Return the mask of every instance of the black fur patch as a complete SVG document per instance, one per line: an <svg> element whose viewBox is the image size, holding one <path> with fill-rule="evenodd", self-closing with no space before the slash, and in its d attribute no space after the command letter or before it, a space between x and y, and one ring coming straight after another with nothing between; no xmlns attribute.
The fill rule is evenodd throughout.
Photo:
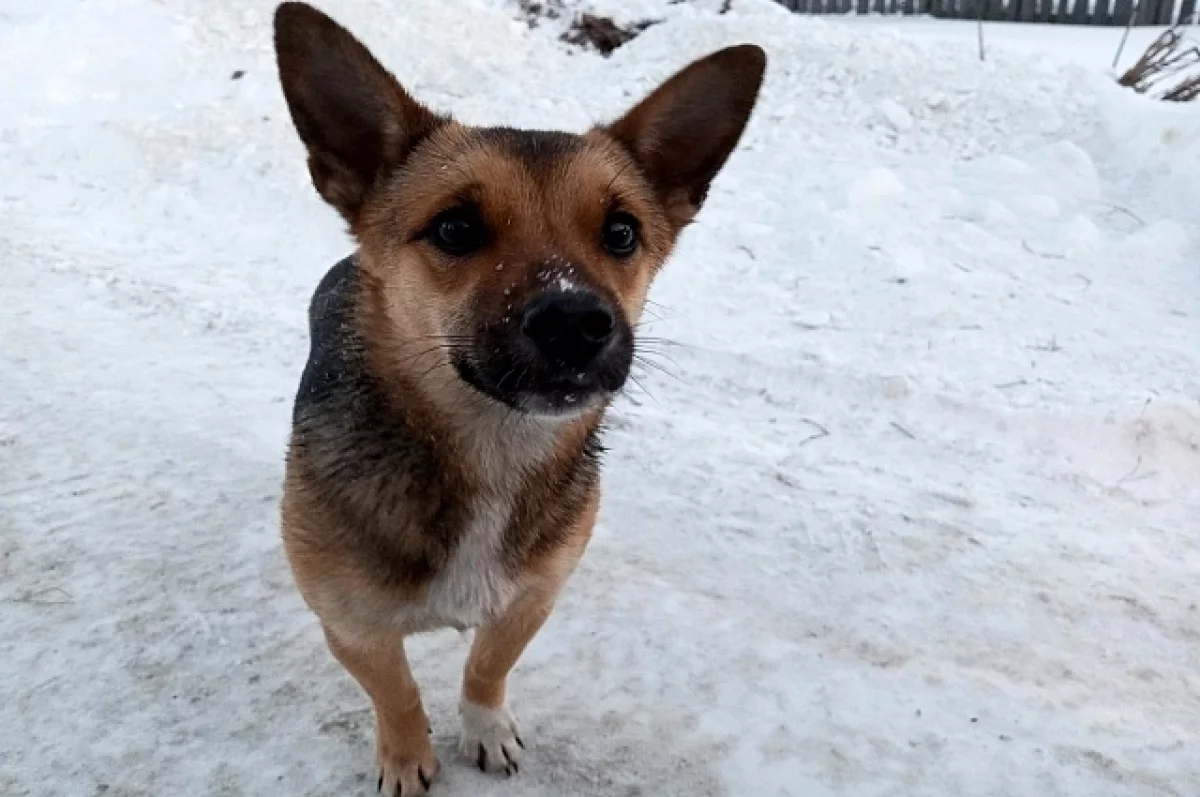
<svg viewBox="0 0 1200 797"><path fill-rule="evenodd" d="M481 141L496 148L510 156L532 162L545 158L555 159L579 151L583 146L583 140L580 136L558 131L544 131L526 130L504 127L493 127L479 131Z"/></svg>
<svg viewBox="0 0 1200 797"><path fill-rule="evenodd" d="M292 460L306 487L354 538L334 541L390 584L417 585L431 577L448 557L468 519L468 511L453 483L454 473L440 462L439 452L411 427L403 409L390 400L378 379L370 373L354 315L360 283L357 261L352 256L335 265L320 283L310 305L311 349L293 408Z"/></svg>

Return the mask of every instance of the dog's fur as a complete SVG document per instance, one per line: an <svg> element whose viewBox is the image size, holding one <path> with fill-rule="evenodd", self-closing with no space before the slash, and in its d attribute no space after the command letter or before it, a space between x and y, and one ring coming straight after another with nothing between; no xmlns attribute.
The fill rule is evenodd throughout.
<svg viewBox="0 0 1200 797"><path fill-rule="evenodd" d="M677 74L616 123L582 134L465 127L418 104L349 32L303 3L283 3L275 14L275 41L283 90L318 192L346 219L359 248L324 277L310 304L311 353L297 394L282 508L282 540L300 592L322 622L329 648L375 703L380 790L389 795L424 795L438 768L427 734L428 722L404 655L404 635L440 628L477 629L463 677L461 750L483 769L516 772L524 746L505 700L506 676L545 618L588 543L599 500L599 429L605 407L627 378L646 291L743 132L762 80L766 56L750 44L722 50ZM578 366L537 351L562 341L591 341ZM538 302L555 304L547 332L534 332Z"/></svg>

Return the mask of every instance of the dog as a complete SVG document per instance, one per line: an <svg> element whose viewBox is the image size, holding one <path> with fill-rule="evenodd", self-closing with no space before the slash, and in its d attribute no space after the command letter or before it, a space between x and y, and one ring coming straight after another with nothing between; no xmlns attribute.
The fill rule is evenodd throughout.
<svg viewBox="0 0 1200 797"><path fill-rule="evenodd" d="M281 506L281 541L298 590L320 621L328 648L374 703L378 789L389 797L425 795L440 768L429 739L431 729L405 655L404 636L444 628L475 631L462 677L460 753L486 772L517 773L525 747L505 694L509 673L546 618L588 544L600 499L601 424L607 407L629 377L646 292L745 131L764 77L767 56L754 44L726 48L686 66L615 122L581 133L464 126L416 101L350 32L309 4L285 1L274 13L274 42L283 93L316 190L345 220L358 248L323 277L309 304L310 350L295 399Z"/></svg>

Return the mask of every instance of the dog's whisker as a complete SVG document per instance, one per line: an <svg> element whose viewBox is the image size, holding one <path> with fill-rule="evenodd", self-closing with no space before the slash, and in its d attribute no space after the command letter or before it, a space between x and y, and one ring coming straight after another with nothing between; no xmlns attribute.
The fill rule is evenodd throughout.
<svg viewBox="0 0 1200 797"><path fill-rule="evenodd" d="M662 359L671 364L674 368L682 370L682 366L674 357L667 353L653 348L640 346L635 349L634 354L634 359L644 359L652 357Z"/></svg>
<svg viewBox="0 0 1200 797"><path fill-rule="evenodd" d="M431 355L434 355L441 351L439 348L433 348L398 360L396 364L407 367L415 367L423 360ZM443 364L440 360L436 364Z"/></svg>
<svg viewBox="0 0 1200 797"><path fill-rule="evenodd" d="M691 348L689 345L667 338L655 336L639 335L637 339L638 345L645 344L651 344L666 345L681 348ZM635 327L635 332L640 331L641 327Z"/></svg>
<svg viewBox="0 0 1200 797"><path fill-rule="evenodd" d="M661 404L653 393L647 389L643 383L637 378L637 376L631 373L629 377L632 382L637 386L640 391L650 398L657 404Z"/></svg>
<svg viewBox="0 0 1200 797"><path fill-rule="evenodd" d="M661 365L643 357L635 357L635 364L643 367L652 369L682 384L686 384L680 376L669 369Z"/></svg>
<svg viewBox="0 0 1200 797"><path fill-rule="evenodd" d="M450 363L443 361L438 361L431 367L426 370L417 377L418 382L427 378L440 368L446 368L450 367Z"/></svg>

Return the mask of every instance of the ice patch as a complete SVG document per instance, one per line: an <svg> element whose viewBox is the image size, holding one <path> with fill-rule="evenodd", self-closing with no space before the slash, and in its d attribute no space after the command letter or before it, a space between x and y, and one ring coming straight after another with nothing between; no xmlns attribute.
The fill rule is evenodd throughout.
<svg viewBox="0 0 1200 797"><path fill-rule="evenodd" d="M892 171L878 166L850 185L849 192L850 201L855 204L891 200L904 194L906 190L905 186L898 176Z"/></svg>
<svg viewBox="0 0 1200 797"><path fill-rule="evenodd" d="M1171 219L1162 219L1129 235L1120 245L1120 249L1135 262L1157 262L1163 264L1171 263L1187 257L1193 250L1194 235L1179 222Z"/></svg>
<svg viewBox="0 0 1200 797"><path fill-rule="evenodd" d="M1052 144L1033 156L1039 164L1038 176L1042 184L1053 190L1057 196L1082 201L1095 201L1101 197L1101 180L1092 157L1074 142L1064 140Z"/></svg>
<svg viewBox="0 0 1200 797"><path fill-rule="evenodd" d="M1099 248L1104 242L1105 235L1090 218L1076 214L1069 219L1061 228L1061 239L1063 247L1067 253L1073 256L1083 256Z"/></svg>
<svg viewBox="0 0 1200 797"><path fill-rule="evenodd" d="M888 98L881 101L879 105L879 111L889 125L898 132L906 132L912 129L914 125L914 119L910 112L893 99Z"/></svg>
<svg viewBox="0 0 1200 797"><path fill-rule="evenodd" d="M1061 209L1059 201L1052 196L1045 194L1020 194L1012 199L1012 206L1019 216L1032 221L1047 221L1056 219L1060 215Z"/></svg>

